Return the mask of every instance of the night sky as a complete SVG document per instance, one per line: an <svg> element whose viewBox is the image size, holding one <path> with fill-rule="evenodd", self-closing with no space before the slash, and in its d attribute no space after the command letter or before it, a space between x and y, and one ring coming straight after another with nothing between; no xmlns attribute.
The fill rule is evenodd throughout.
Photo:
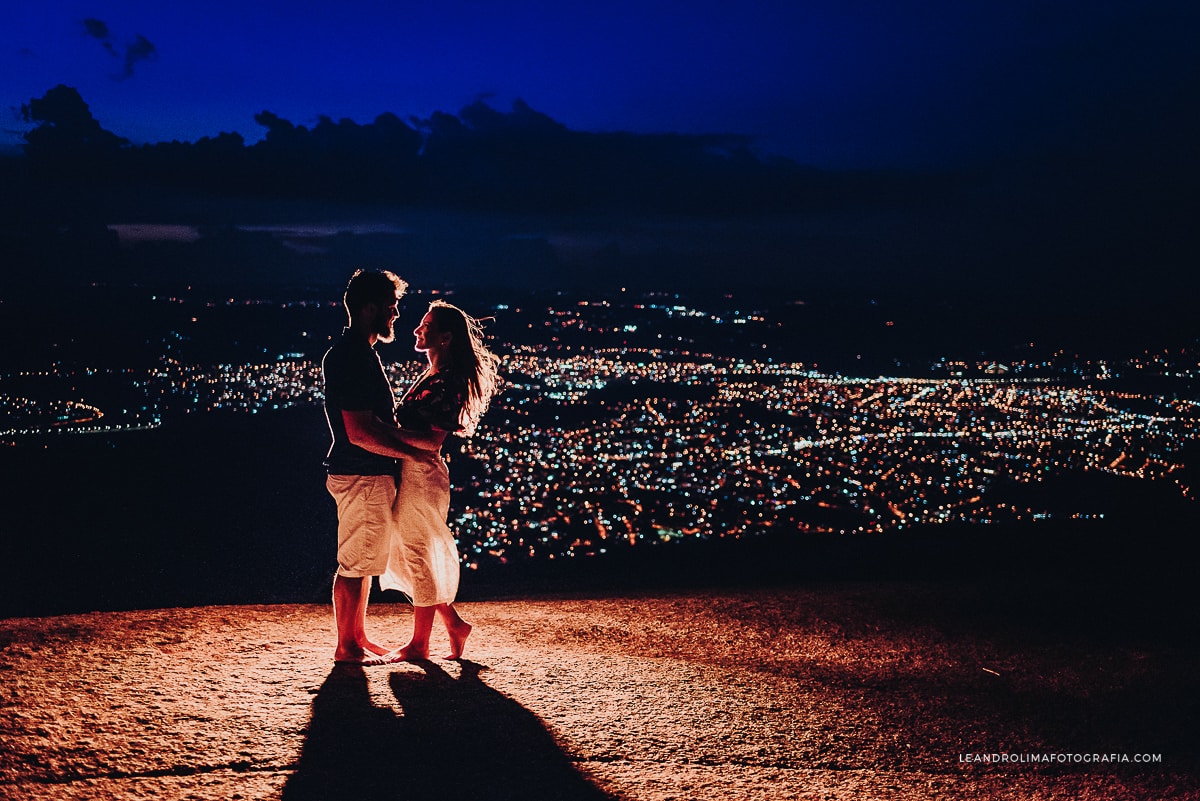
<svg viewBox="0 0 1200 801"><path fill-rule="evenodd" d="M1193 2L767 2L597 2L281 3L217 0L200 4L68 1L7 7L0 30L0 88L6 116L0 146L15 155L40 120L30 104L60 85L55 112L85 122L48 146L0 192L10 263L26 262L29 271L57 269L28 231L118 225L124 247L155 238L185 248L215 221L236 229L174 254L100 253L85 235L54 247L82 277L147 278L147 265L168 263L198 274L302 273L332 281L354 263L397 264L415 280L579 285L724 286L732 279L765 288L996 300L1000 308L1098 305L1153 316L1197 289L1200 111L1200 5ZM140 149L173 140L205 147ZM96 141L87 124L115 135Z"/></svg>
<svg viewBox="0 0 1200 801"><path fill-rule="evenodd" d="M252 120L264 108L298 124L310 124L320 115L366 122L383 112L425 116L436 110L454 112L480 97L505 110L515 97L575 130L747 134L762 151L821 167L940 166L1050 150L1086 140L1146 140L1154 128L1195 106L1199 58L1200 9L1192 2L814 2L810 0L681 2L611 0L405 3L247 2L216 0L200 4L63 0L55 3L8 4L0 30L0 69L4 106L13 110L61 82L78 89L104 127L134 142L185 141L234 130L253 142L266 132ZM13 146L28 126L9 110L2 142Z"/></svg>

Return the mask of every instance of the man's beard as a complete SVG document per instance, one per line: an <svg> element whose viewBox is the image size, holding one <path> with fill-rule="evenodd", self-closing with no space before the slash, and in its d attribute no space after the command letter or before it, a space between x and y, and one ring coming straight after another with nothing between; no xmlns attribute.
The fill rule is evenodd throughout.
<svg viewBox="0 0 1200 801"><path fill-rule="evenodd" d="M373 328L378 342L385 343L390 343L394 341L395 337L394 324L389 311L383 310L375 319Z"/></svg>

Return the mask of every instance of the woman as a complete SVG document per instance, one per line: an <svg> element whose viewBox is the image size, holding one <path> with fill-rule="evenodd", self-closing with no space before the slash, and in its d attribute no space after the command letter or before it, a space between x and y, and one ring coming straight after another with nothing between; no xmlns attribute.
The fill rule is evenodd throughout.
<svg viewBox="0 0 1200 801"><path fill-rule="evenodd" d="M428 368L403 397L395 413L401 430L431 432L431 446L403 459L398 502L397 531L387 569L380 579L382 589L399 589L411 598L414 606L414 631L410 643L388 655L395 661L429 658L429 640L435 615L441 617L451 642L450 659L460 658L472 627L453 609L460 573L457 546L447 524L450 486L447 467L440 448L447 433L471 436L497 388L497 357L484 347L480 323L450 303L434 301L414 332L416 350L427 354Z"/></svg>

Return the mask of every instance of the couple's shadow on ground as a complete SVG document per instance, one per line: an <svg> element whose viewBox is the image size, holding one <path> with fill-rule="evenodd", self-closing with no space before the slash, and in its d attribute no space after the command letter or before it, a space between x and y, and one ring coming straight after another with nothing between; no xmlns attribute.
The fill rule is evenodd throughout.
<svg viewBox="0 0 1200 801"><path fill-rule="evenodd" d="M417 662L422 672L401 669L390 673L389 684L401 711L375 705L369 695L367 675L361 666L339 665L329 674L314 700L310 725L297 770L284 787L283 801L319 801L358 798L458 801L490 801L544 799L611 800L576 769L537 715L488 686L479 678L484 666L463 659L461 677L457 679L432 662Z"/></svg>

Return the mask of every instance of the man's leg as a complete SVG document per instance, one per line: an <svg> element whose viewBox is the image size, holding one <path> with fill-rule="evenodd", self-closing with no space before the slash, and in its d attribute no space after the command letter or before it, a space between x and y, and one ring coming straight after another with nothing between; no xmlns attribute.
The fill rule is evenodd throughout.
<svg viewBox="0 0 1200 801"><path fill-rule="evenodd" d="M390 548L389 526L396 495L395 479L390 476L351 476L331 475L327 480L327 486L338 505L338 572L334 579L332 597L337 633L336 661L361 661L365 658L388 653L389 649L371 641L365 633L365 618L371 586L371 576L379 574L386 568ZM342 569L355 573L366 573L366 576L343 576Z"/></svg>
<svg viewBox="0 0 1200 801"><path fill-rule="evenodd" d="M333 603L338 639L338 643L335 653L335 661L356 661L376 655L388 653L388 648L370 641L365 634L365 617L370 589L370 577L351 578L336 575L333 587Z"/></svg>
<svg viewBox="0 0 1200 801"><path fill-rule="evenodd" d="M365 652L364 643L366 639L364 633L366 601L369 594L365 591L368 578L362 577L344 577L339 574L335 576L333 587L333 603L337 635L337 647L335 653L335 661L357 661L363 659Z"/></svg>

